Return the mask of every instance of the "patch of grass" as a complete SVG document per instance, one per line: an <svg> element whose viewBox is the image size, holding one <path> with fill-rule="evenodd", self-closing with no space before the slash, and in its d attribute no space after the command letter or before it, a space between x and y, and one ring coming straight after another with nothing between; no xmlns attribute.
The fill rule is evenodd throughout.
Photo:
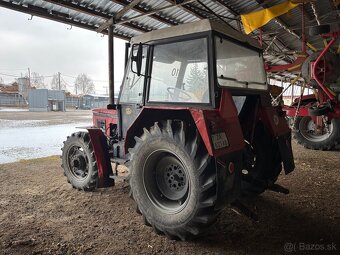
<svg viewBox="0 0 340 255"><path fill-rule="evenodd" d="M52 161L56 161L60 160L60 156L58 155L55 155L51 156L40 158L24 160L20 160L17 162L24 163L36 163L43 162Z"/></svg>
<svg viewBox="0 0 340 255"><path fill-rule="evenodd" d="M51 156L39 158L31 159L26 159L20 160L16 162L7 163L3 164L0 164L1 165L9 165L18 163L29 164L42 163L51 162L55 162L60 160L60 156L58 155L55 155Z"/></svg>

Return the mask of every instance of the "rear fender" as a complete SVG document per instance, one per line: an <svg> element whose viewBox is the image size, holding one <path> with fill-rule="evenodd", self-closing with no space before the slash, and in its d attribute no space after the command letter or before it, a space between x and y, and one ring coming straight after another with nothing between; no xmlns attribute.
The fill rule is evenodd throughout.
<svg viewBox="0 0 340 255"><path fill-rule="evenodd" d="M227 105L222 109L209 109L205 110L197 108L181 107L144 107L134 123L128 128L125 139L125 151L134 146L135 142L133 137L142 135L143 127L151 127L153 123L161 120L172 119L177 119L182 120L185 122L192 121L196 126L210 156L218 157L225 154L240 150L244 148L244 139L237 115L237 112L232 100L227 100L230 107ZM220 133L225 132L229 144L225 148L215 149L213 146L211 136L213 134ZM234 114L227 114L226 111L232 110L234 106Z"/></svg>
<svg viewBox="0 0 340 255"><path fill-rule="evenodd" d="M290 128L289 127L285 118L286 114L282 109L280 106L275 107L271 106L263 106L260 108L259 115L259 119L262 120L265 125L270 132L273 137L278 137L282 135L284 135L291 132Z"/></svg>
<svg viewBox="0 0 340 255"><path fill-rule="evenodd" d="M195 108L173 107L152 107L148 106L143 109L137 118L127 131L125 139L125 152L129 148L133 147L135 143L134 137L142 135L143 127L149 128L156 122L162 120L171 119L183 120L186 124L191 122L196 126L209 155L213 157L216 173L218 177L217 182L218 194L216 207L222 207L225 203L229 203L235 200L240 195L241 170L242 166L244 143L244 139L238 118L236 109L231 97L226 99L220 109L206 109L206 110ZM228 140L228 146L220 149L215 149L212 142L211 134L224 132Z"/></svg>
<svg viewBox="0 0 340 255"><path fill-rule="evenodd" d="M95 155L96 160L98 169L98 188L100 188L114 186L114 180L110 178L111 177L109 176L113 174L109 153L108 146L107 142L106 137L103 132L100 128L87 128L93 148Z"/></svg>
<svg viewBox="0 0 340 255"><path fill-rule="evenodd" d="M289 127L285 118L285 114L280 107L262 107L259 114L260 114L259 118L264 122L262 123L266 126L266 130L270 133L273 138L277 140L285 172L287 174L293 171L295 167L291 143L291 131Z"/></svg>

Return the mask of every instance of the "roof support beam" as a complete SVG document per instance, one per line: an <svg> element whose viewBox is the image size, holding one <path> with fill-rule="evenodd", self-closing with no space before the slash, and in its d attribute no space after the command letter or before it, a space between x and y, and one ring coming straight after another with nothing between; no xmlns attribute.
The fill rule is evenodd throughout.
<svg viewBox="0 0 340 255"><path fill-rule="evenodd" d="M79 12L89 15L102 18L107 20L112 18L114 16L112 15L103 13L99 11L92 9L87 8L87 7L79 5L69 1L63 0L44 0L47 2L73 10ZM143 27L139 24L138 23L132 24L133 23L129 23L124 25L126 27L130 28L134 30L139 31L144 33L145 32L151 31L152 29ZM108 28L108 26L100 30L102 31Z"/></svg>
<svg viewBox="0 0 340 255"><path fill-rule="evenodd" d="M227 21L223 19L225 18L217 14L215 14L203 3L199 1L197 2L205 8L206 9L202 9L196 6L189 4L188 4L181 6L182 9L194 15L200 19L204 19L208 18L212 16L215 16L215 18L221 19L226 23L230 23ZM225 24L231 27L232 29L236 29L235 28L228 24ZM168 0L166 1L170 1L172 0Z"/></svg>
<svg viewBox="0 0 340 255"><path fill-rule="evenodd" d="M192 2L197 1L195 0L187 0L175 5L171 4L172 5L166 6L161 8L148 11L143 13L143 14L130 18L129 18L125 20L116 20L116 24L125 24L126 22L130 22L140 18L153 15L165 10L173 8Z"/></svg>
<svg viewBox="0 0 340 255"><path fill-rule="evenodd" d="M180 22L164 15L158 14L160 13L156 13L149 16L152 17L152 18L167 25L169 25L171 26L180 24ZM139 4L135 6L134 7L132 10L136 11L142 14L147 12L151 10L151 8L144 5ZM132 2L131 1L125 0L110 0L113 2L120 5L125 6Z"/></svg>
<svg viewBox="0 0 340 255"><path fill-rule="evenodd" d="M94 31L95 31L97 27L92 25L76 21L72 19L55 15L56 14L51 14L51 13L44 9L35 7L31 5L27 5L27 7L9 2L0 0L0 7L2 7L21 12L31 15L59 22L70 25L89 30ZM115 31L114 36L125 40L129 40L132 36L132 35L123 34L121 33L116 32ZM107 34L107 31L103 31L104 34Z"/></svg>
<svg viewBox="0 0 340 255"><path fill-rule="evenodd" d="M133 1L128 4L129 5L124 6L122 10L121 10L114 16L115 20L120 20L128 11L132 9L142 1L140 0L133 0Z"/></svg>
<svg viewBox="0 0 340 255"><path fill-rule="evenodd" d="M217 2L221 5L225 7L228 11L236 17L238 17L240 14L236 11L227 3L225 2L227 1L220 0L216 0L216 2Z"/></svg>
<svg viewBox="0 0 340 255"><path fill-rule="evenodd" d="M202 15L199 13L196 12L198 11L193 10L191 5L187 4L185 5L178 6L181 8L181 9L192 15L198 17L196 18L202 19ZM170 3L174 3L174 1L172 0L165 0Z"/></svg>
<svg viewBox="0 0 340 255"><path fill-rule="evenodd" d="M133 1L128 4L129 5L124 6L122 10L121 10L113 16L108 19L108 21L107 21L100 26L96 31L99 32L103 31L103 30L108 28L114 24L116 20L118 20L125 15L128 11L141 2L141 0L133 0Z"/></svg>
<svg viewBox="0 0 340 255"><path fill-rule="evenodd" d="M309 21L311 21L315 19L308 13L306 8L305 5L306 4L301 4L300 3L299 8L301 12L302 15L303 13L308 20Z"/></svg>

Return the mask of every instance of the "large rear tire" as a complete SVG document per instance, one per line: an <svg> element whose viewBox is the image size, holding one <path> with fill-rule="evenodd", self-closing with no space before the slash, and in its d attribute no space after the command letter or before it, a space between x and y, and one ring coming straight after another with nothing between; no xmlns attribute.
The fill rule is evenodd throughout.
<svg viewBox="0 0 340 255"><path fill-rule="evenodd" d="M340 119L333 118L329 124L328 122L328 126L329 134L326 130L321 133L317 133L315 130L315 126L313 120L308 116L302 117L300 116L296 118L295 128L297 129L293 133L293 138L300 144L309 149L320 150L330 150L334 148L340 141Z"/></svg>
<svg viewBox="0 0 340 255"><path fill-rule="evenodd" d="M135 137L136 143L133 149L130 149L129 182L131 190L131 196L137 204L137 211L143 215L144 223L152 227L157 234L164 234L171 239L178 239L185 240L197 235L214 222L217 216L218 210L214 210L217 197L217 186L215 165L208 154L196 130L192 130L181 121L166 120L160 124L156 123L149 129L144 128L143 134L139 137Z"/></svg>
<svg viewBox="0 0 340 255"><path fill-rule="evenodd" d="M93 149L91 143L89 135L87 132L77 132L68 137L64 143L64 147L62 149L62 166L64 170L64 174L67 178L68 182L76 189L86 191L92 191L97 188L98 178L98 169Z"/></svg>

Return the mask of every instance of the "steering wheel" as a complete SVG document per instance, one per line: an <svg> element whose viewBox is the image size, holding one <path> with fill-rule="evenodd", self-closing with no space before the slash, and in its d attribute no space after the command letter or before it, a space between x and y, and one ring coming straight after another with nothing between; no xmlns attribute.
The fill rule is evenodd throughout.
<svg viewBox="0 0 340 255"><path fill-rule="evenodd" d="M192 99L192 96L187 92L181 89L174 87L168 87L167 90L170 95L172 99L175 99L176 90L178 93L178 99L181 99L185 101ZM179 95L183 94L185 97Z"/></svg>

